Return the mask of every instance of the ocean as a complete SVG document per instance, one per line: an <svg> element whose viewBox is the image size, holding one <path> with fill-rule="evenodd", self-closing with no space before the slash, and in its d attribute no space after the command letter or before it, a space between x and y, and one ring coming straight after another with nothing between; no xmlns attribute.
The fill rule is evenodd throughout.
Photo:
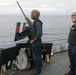
<svg viewBox="0 0 76 75"><path fill-rule="evenodd" d="M70 28L72 25L71 16L69 15L43 15L40 17L40 21L41 19L43 23L43 31L42 42L47 43L53 43L52 51L54 52L58 52L64 50L66 50L68 45L67 40L68 40L68 36ZM15 36L16 26L17 22L21 22L21 27L20 32L22 31L22 27L24 22L26 22L24 16L22 15L0 15L0 48L6 48L11 47L16 45L16 43L23 42L27 42L28 38L22 39L24 40L17 41L15 42L14 40ZM30 16L26 16L29 17L30 19Z"/></svg>

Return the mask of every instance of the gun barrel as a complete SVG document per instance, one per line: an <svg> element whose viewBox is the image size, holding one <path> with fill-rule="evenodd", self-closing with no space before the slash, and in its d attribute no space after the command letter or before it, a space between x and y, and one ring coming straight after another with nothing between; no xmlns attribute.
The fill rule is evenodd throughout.
<svg viewBox="0 0 76 75"><path fill-rule="evenodd" d="M20 5L18 1L17 2L17 3L24 16L25 18L26 16Z"/></svg>

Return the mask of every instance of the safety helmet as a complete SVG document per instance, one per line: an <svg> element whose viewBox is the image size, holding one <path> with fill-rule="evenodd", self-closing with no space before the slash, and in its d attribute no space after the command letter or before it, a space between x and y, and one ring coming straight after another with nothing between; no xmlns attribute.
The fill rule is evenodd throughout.
<svg viewBox="0 0 76 75"><path fill-rule="evenodd" d="M35 9L31 11L31 17L34 18L38 18L40 16L40 12L37 10Z"/></svg>
<svg viewBox="0 0 76 75"><path fill-rule="evenodd" d="M71 16L76 16L76 12L73 12Z"/></svg>

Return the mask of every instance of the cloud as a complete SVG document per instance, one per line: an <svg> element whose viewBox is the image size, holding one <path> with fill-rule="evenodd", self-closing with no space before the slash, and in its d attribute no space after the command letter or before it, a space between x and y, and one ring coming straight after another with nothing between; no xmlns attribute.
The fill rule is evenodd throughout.
<svg viewBox="0 0 76 75"><path fill-rule="evenodd" d="M25 12L28 14L30 14L30 13L32 9L36 9L40 10L42 14L57 14L55 13L60 14L69 14L74 11L76 11L76 0L66 0L68 1L62 0L51 0L53 1L45 0L36 0L38 1L34 0L18 0L20 4L24 11ZM10 13L15 14L21 14L21 12L16 2L16 0L0 0L0 14L7 14L5 13L12 14ZM9 11L6 11L7 10Z"/></svg>

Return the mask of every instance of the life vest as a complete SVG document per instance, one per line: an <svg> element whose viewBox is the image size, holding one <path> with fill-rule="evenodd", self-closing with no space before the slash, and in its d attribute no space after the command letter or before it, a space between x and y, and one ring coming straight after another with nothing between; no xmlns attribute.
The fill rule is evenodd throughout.
<svg viewBox="0 0 76 75"><path fill-rule="evenodd" d="M74 25L73 25L70 30L69 36L68 39L68 43L73 44L75 44L76 46L76 26Z"/></svg>
<svg viewBox="0 0 76 75"><path fill-rule="evenodd" d="M33 24L32 26L31 24L30 36L29 38L32 39L34 39L36 34L36 30L35 25L37 22L41 22L39 23L44 24L38 19L34 21Z"/></svg>

